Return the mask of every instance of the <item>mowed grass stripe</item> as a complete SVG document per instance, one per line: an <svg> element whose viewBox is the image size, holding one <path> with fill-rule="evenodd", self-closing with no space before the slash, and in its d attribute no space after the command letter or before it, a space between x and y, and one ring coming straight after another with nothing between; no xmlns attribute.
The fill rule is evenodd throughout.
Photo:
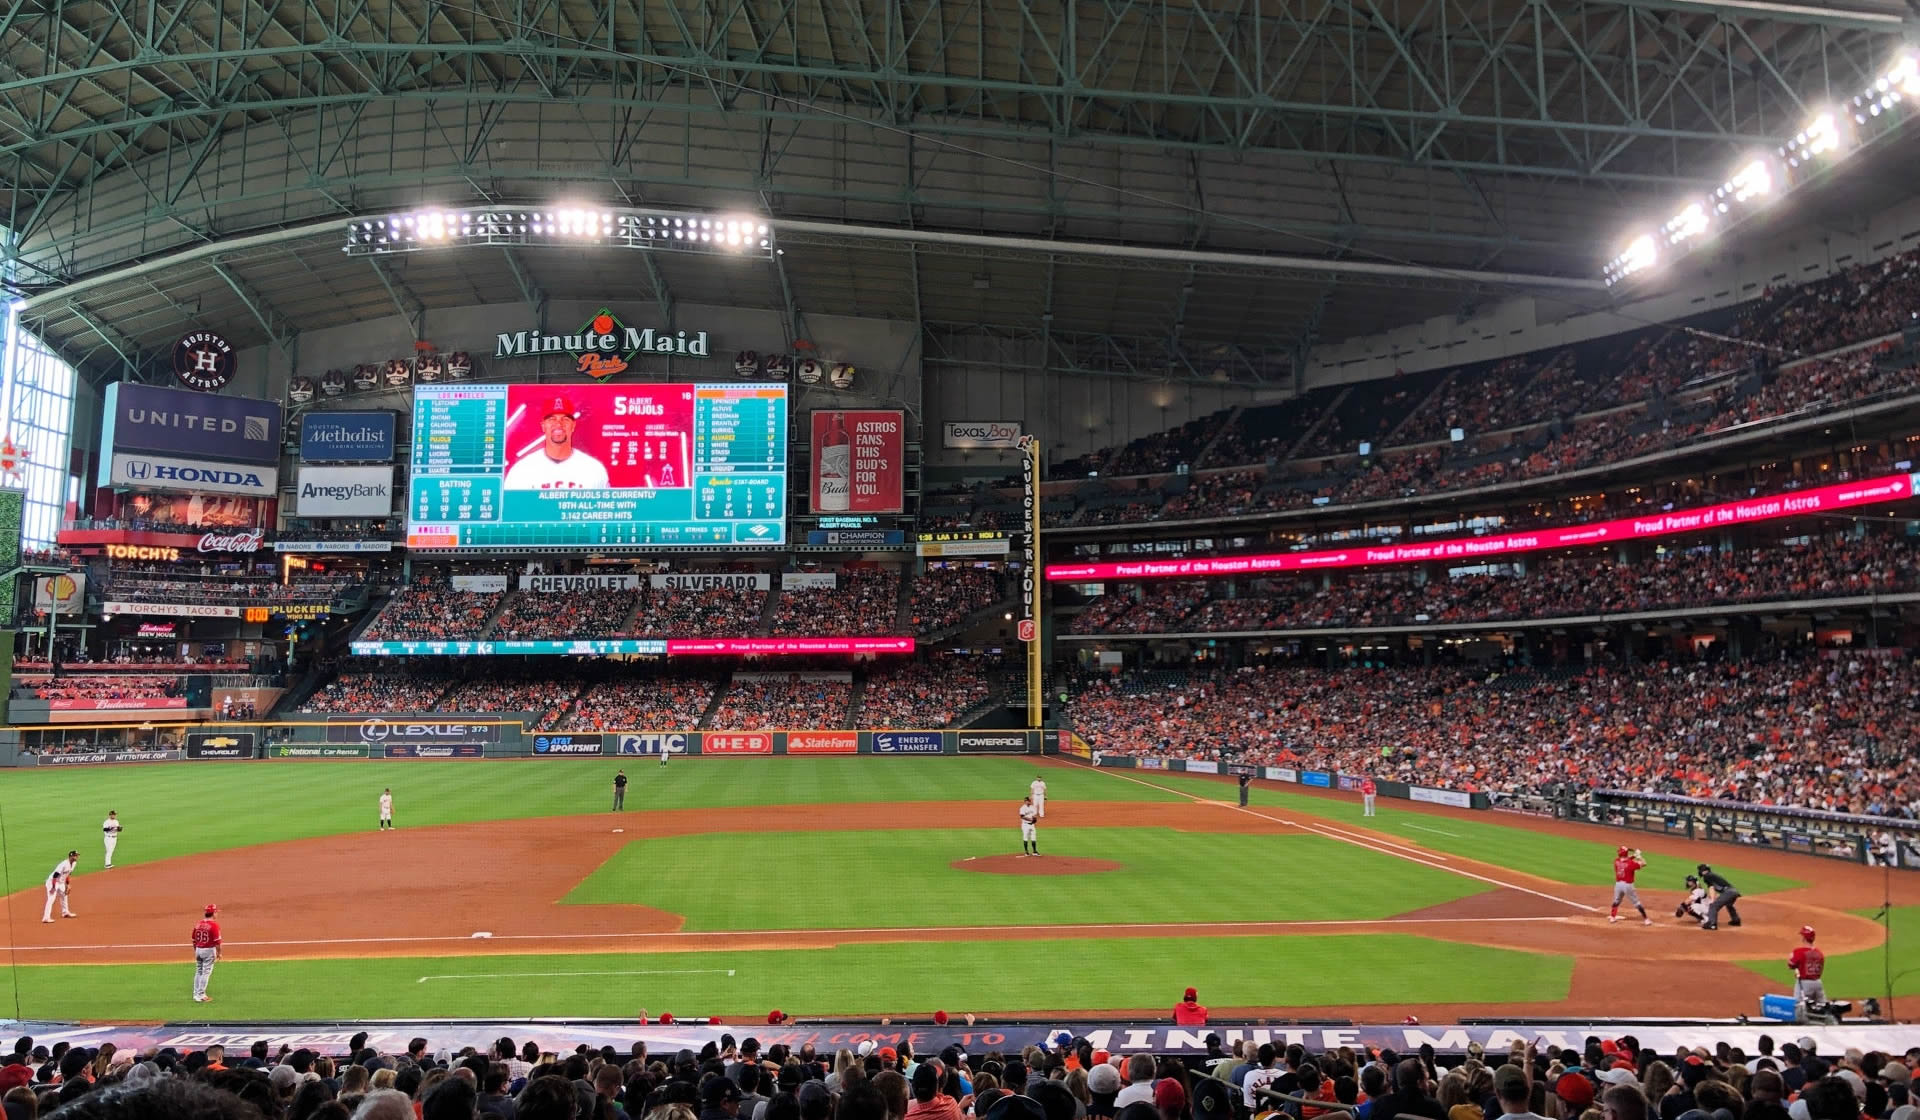
<svg viewBox="0 0 1920 1120"><path fill-rule="evenodd" d="M82 852L82 875L100 870L100 822L111 808L126 823L116 866L219 850L368 830L377 822L377 799L383 787L394 788L397 824L408 827L599 812L609 808L612 776L623 767L630 777L627 811L794 804L1006 800L1011 812L1035 775L1043 773L1056 800L1124 802L1178 802L1178 795L1112 781L1103 775L1015 758L905 757L864 756L836 758L682 759L663 768L648 758L549 759L466 761L206 762L12 770L0 774L0 797L5 797L9 892L38 885L70 847Z"/></svg>
<svg viewBox="0 0 1920 1120"><path fill-rule="evenodd" d="M564 898L572 904L636 903L684 916L691 931L876 927L1353 919L1378 919L1491 891L1489 885L1320 836L1180 832L1163 828L1043 829L1040 844L1046 854L1119 862L1121 869L1083 875L1048 877L984 873L950 866L956 861L1018 852L1016 828L879 832L722 833L642 839L623 848ZM730 886L721 868L753 866L772 851L787 865L815 869L815 884L885 884L877 890L764 890ZM1287 867L1326 868L1311 890L1288 889ZM1219 814L1217 828L1233 823Z"/></svg>
<svg viewBox="0 0 1920 1120"><path fill-rule="evenodd" d="M1504 867L1569 885L1607 887L1613 882L1612 864L1618 844L1637 845L1641 835L1623 828L1616 843L1597 842L1530 830L1521 823L1526 818L1488 812L1483 819L1425 813L1404 801L1378 797L1376 817L1365 818L1359 797L1321 796L1257 787L1251 791L1250 806L1280 815L1295 812L1403 838L1425 849ZM1803 882L1741 869L1734 860L1722 859L1724 845L1701 843L1698 857L1688 860L1653 852L1645 853L1648 866L1637 878L1640 885L1677 891L1698 862L1710 862L1748 895L1804 887ZM1147 771L1115 771L1121 775L1210 799L1237 799L1237 789L1230 783L1194 776ZM1114 783L1149 794L1155 789L1116 779Z"/></svg>
<svg viewBox="0 0 1920 1120"><path fill-rule="evenodd" d="M982 1011L1098 1010L1171 1007L1182 987L1194 984L1214 1007L1383 1005L1563 1000L1568 996L1573 961L1564 957L1441 942L1394 933L1273 937L1106 939L867 944L827 949L697 953L395 958L220 963L210 987L216 1001L204 1009L190 1001L193 965L21 966L10 970L19 984L21 1015L28 1018L161 1021L216 1014L221 1021L476 1017L628 1017L640 1012L760 1020L772 1006L802 1016ZM873 893L850 887L840 893L850 908L874 907ZM420 976L486 977L421 983ZM609 973L578 976L514 975L553 972Z"/></svg>

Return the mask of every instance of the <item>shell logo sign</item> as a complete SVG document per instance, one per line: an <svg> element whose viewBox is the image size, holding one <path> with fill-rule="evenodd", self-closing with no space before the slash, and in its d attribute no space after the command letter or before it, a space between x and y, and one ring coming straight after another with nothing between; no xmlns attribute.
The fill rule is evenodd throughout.
<svg viewBox="0 0 1920 1120"><path fill-rule="evenodd" d="M35 580L34 606L36 610L46 612L77 613L85 608L85 574L74 573L42 577Z"/></svg>

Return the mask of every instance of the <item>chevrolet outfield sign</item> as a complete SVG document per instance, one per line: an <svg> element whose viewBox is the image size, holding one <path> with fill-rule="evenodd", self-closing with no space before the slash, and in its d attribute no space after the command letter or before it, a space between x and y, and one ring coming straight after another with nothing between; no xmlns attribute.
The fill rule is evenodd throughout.
<svg viewBox="0 0 1920 1120"><path fill-rule="evenodd" d="M575 358L576 371L600 381L627 370L639 353L710 357L709 333L640 328L625 325L606 308L602 308L574 333L548 334L538 329L496 334L496 359L558 354Z"/></svg>

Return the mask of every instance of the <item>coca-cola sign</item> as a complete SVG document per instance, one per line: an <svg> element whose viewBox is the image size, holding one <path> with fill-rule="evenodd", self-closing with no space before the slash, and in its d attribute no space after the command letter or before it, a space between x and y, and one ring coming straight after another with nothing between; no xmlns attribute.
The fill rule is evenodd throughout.
<svg viewBox="0 0 1920 1120"><path fill-rule="evenodd" d="M264 542L262 531L256 529L248 531L230 534L207 533L200 538L197 549L201 552L218 552L253 553L261 549Z"/></svg>

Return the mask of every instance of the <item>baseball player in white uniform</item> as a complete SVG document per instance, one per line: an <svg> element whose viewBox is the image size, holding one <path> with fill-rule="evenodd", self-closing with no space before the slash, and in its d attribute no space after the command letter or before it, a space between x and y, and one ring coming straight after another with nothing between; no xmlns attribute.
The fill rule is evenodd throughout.
<svg viewBox="0 0 1920 1120"><path fill-rule="evenodd" d="M78 916L71 912L68 901L70 876L77 867L78 859L78 850L71 850L63 861L57 864L46 880L46 901L43 913L43 923L53 923L52 913L56 896L59 901L63 917L72 918Z"/></svg>
<svg viewBox="0 0 1920 1120"><path fill-rule="evenodd" d="M385 788L379 799L379 830L392 830L393 799L390 788Z"/></svg>
<svg viewBox="0 0 1920 1120"><path fill-rule="evenodd" d="M110 810L103 824L104 869L113 868L113 860L122 826L115 811Z"/></svg>
<svg viewBox="0 0 1920 1120"><path fill-rule="evenodd" d="M1037 834L1037 821L1039 814L1033 802L1033 797L1029 796L1024 798L1019 810L1023 855L1038 855Z"/></svg>
<svg viewBox="0 0 1920 1120"><path fill-rule="evenodd" d="M1030 785L1031 799L1038 817L1043 819L1045 814L1046 784L1042 778L1037 776Z"/></svg>

